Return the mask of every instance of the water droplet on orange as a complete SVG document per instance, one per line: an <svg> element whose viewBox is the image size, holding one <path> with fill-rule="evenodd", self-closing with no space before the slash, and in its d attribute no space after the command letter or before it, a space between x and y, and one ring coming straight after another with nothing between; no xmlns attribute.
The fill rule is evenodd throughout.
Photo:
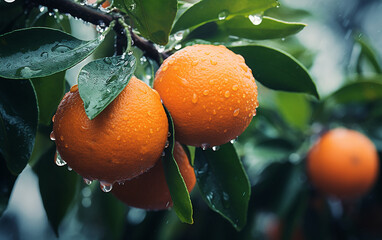
<svg viewBox="0 0 382 240"><path fill-rule="evenodd" d="M60 140L63 141L64 139L64 137L62 136L60 136Z"/></svg>
<svg viewBox="0 0 382 240"><path fill-rule="evenodd" d="M196 66L197 65L199 61L197 60L195 60L191 62L192 67L193 66Z"/></svg>
<svg viewBox="0 0 382 240"><path fill-rule="evenodd" d="M217 113L215 109L214 108L212 112L214 116L215 115L217 114Z"/></svg>
<svg viewBox="0 0 382 240"><path fill-rule="evenodd" d="M192 99L192 103L196 104L198 100L198 96L194 93Z"/></svg>
<svg viewBox="0 0 382 240"><path fill-rule="evenodd" d="M165 64L162 69L163 72L165 72L168 68L167 64L166 66Z"/></svg>
<svg viewBox="0 0 382 240"><path fill-rule="evenodd" d="M238 85L234 85L233 87L232 85L232 90L235 91L239 90L238 89Z"/></svg>
<svg viewBox="0 0 382 240"><path fill-rule="evenodd" d="M226 91L224 95L227 99L230 95L230 92L228 91Z"/></svg>
<svg viewBox="0 0 382 240"><path fill-rule="evenodd" d="M210 60L211 64L213 65L217 65L217 61L213 60Z"/></svg>
<svg viewBox="0 0 382 240"><path fill-rule="evenodd" d="M235 117L239 115L239 111L241 110L238 109L234 110L233 115L234 117L235 115Z"/></svg>
<svg viewBox="0 0 382 240"><path fill-rule="evenodd" d="M65 144L65 148L68 148L68 144Z"/></svg>
<svg viewBox="0 0 382 240"><path fill-rule="evenodd" d="M209 90L204 90L203 93L203 95L207 96L209 94Z"/></svg>

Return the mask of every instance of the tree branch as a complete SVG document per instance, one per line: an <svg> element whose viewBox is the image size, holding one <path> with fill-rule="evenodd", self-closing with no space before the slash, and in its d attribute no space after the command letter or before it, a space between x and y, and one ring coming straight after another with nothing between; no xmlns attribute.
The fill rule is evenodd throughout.
<svg viewBox="0 0 382 240"><path fill-rule="evenodd" d="M91 23L95 25L108 26L110 25L111 21L116 20L121 17L119 14L107 14L97 10L89 6L81 5L70 0L29 0L33 3L47 7L49 9L57 9L60 13L69 14L74 17L82 19L84 21ZM144 51L144 54L148 57L153 59L159 64L161 64L161 59L166 59L169 55L166 53L159 53L153 44L153 43L142 38L137 35L131 30L131 34L134 45ZM114 28L115 32L117 33L117 53L121 54L121 50L126 44L126 36L123 36L124 30L122 26L117 22ZM118 45L122 43L122 47ZM124 40L121 38L125 38Z"/></svg>

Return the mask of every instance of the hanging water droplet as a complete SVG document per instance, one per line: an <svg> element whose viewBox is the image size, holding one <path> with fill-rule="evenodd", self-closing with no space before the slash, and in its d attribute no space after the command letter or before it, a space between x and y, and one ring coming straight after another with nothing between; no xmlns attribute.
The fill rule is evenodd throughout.
<svg viewBox="0 0 382 240"><path fill-rule="evenodd" d="M218 151L220 148L220 146L213 146L212 149L214 151Z"/></svg>
<svg viewBox="0 0 382 240"><path fill-rule="evenodd" d="M178 50L182 47L181 44L176 44L174 48L176 49L174 50Z"/></svg>
<svg viewBox="0 0 382 240"><path fill-rule="evenodd" d="M168 132L167 137L170 137L171 136L171 132Z"/></svg>
<svg viewBox="0 0 382 240"><path fill-rule="evenodd" d="M179 41L183 39L184 31L180 31L176 33L175 33L174 37L176 41Z"/></svg>
<svg viewBox="0 0 382 240"><path fill-rule="evenodd" d="M167 148L169 147L169 141L167 139L164 147Z"/></svg>
<svg viewBox="0 0 382 240"><path fill-rule="evenodd" d="M207 143L202 143L201 146L202 150L207 150L205 149L209 148L210 145Z"/></svg>
<svg viewBox="0 0 382 240"><path fill-rule="evenodd" d="M86 178L83 178L83 182L84 180L85 184L89 185L93 182L92 181Z"/></svg>
<svg viewBox="0 0 382 240"><path fill-rule="evenodd" d="M67 166L68 171L72 171L72 168L69 166Z"/></svg>
<svg viewBox="0 0 382 240"><path fill-rule="evenodd" d="M56 140L54 134L53 130L50 134L50 140L55 141Z"/></svg>
<svg viewBox="0 0 382 240"><path fill-rule="evenodd" d="M63 160L58 151L56 151L56 157L55 161L56 165L61 167L62 166L66 165L66 162Z"/></svg>
<svg viewBox="0 0 382 240"><path fill-rule="evenodd" d="M40 12L43 12L47 9L43 6L41 6L39 9Z"/></svg>
<svg viewBox="0 0 382 240"><path fill-rule="evenodd" d="M262 14L252 14L254 15L249 15L248 17L250 21L251 21L253 25L257 25L261 24L263 18Z"/></svg>
<svg viewBox="0 0 382 240"><path fill-rule="evenodd" d="M112 189L113 185L110 183L104 181L100 181L100 186L102 191L108 193L106 192L110 192Z"/></svg>
<svg viewBox="0 0 382 240"><path fill-rule="evenodd" d="M163 158L166 154L165 151L163 151L161 155Z"/></svg>
<svg viewBox="0 0 382 240"><path fill-rule="evenodd" d="M237 142L238 138L237 136L235 139L230 140L230 144L231 143L233 144Z"/></svg>
<svg viewBox="0 0 382 240"><path fill-rule="evenodd" d="M225 20L228 15L228 11L225 10L221 12L218 14L218 20Z"/></svg>

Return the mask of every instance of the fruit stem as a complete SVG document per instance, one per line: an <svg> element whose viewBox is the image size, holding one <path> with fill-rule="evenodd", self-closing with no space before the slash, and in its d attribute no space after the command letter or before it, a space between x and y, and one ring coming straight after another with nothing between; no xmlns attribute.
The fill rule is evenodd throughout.
<svg viewBox="0 0 382 240"><path fill-rule="evenodd" d="M132 43L132 38L130 28L124 21L122 18L119 18L118 20L119 24L121 24L123 28L124 28L126 32L126 36L128 41L127 42L127 47L125 53L129 53L131 51Z"/></svg>

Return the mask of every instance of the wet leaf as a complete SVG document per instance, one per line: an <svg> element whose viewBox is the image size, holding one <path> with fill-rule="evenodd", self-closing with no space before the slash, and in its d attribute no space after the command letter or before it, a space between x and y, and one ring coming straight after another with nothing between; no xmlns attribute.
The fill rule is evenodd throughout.
<svg viewBox="0 0 382 240"><path fill-rule="evenodd" d="M165 172L166 181L170 192L171 198L173 202L173 207L177 215L181 221L186 223L193 224L193 219L192 217L193 213L192 206L188 190L181 174L178 166L174 158L173 153L175 141L174 135L175 135L173 123L171 116L167 109L165 108L169 123L169 131L171 135L168 140L169 140L169 146L165 150L165 155L162 160L163 167Z"/></svg>
<svg viewBox="0 0 382 240"><path fill-rule="evenodd" d="M249 181L247 176L232 144L228 143L219 147L221 148L216 152L211 149L203 150L201 148L197 148L195 154L195 161L194 165L198 186L202 196L212 210L216 211L232 223L232 224L237 230L241 230L245 226L247 219L247 213L251 190Z"/></svg>
<svg viewBox="0 0 382 240"><path fill-rule="evenodd" d="M144 37L158 44L163 45L167 44L171 28L176 15L177 9L177 0L147 0L143 1L135 0L114 0L114 4L119 7L129 15L133 20L135 25L143 37Z"/></svg>
<svg viewBox="0 0 382 240"><path fill-rule="evenodd" d="M248 66L252 69L255 79L267 87L275 90L279 90L293 92L307 93L319 98L319 96L314 82L309 74L307 69L292 56L285 52L272 48L260 45L247 45L245 46L230 46L229 48L236 53L242 55L245 59Z"/></svg>
<svg viewBox="0 0 382 240"><path fill-rule="evenodd" d="M196 38L207 40L211 42L227 42L229 38L233 36L255 40L261 40L268 39L281 38L286 37L290 35L295 34L302 30L306 25L302 23L296 23L286 22L272 18L268 17L263 17L261 24L255 25L250 21L248 17L244 16L236 16L226 21L218 21L209 23L199 27L192 32L187 36L187 39L191 39Z"/></svg>
<svg viewBox="0 0 382 240"><path fill-rule="evenodd" d="M198 2L184 12L175 23L172 32L174 33L178 31L190 28L194 28L202 25L209 22L220 20L222 21L227 20L237 15L259 14L263 12L267 9L278 6L278 2L275 0L259 0L255 1L249 0L238 0L234 1L226 0L206 0Z"/></svg>
<svg viewBox="0 0 382 240"><path fill-rule="evenodd" d="M0 64L0 76L12 79L27 79L48 76L67 69L73 66L83 60L95 50L103 40L103 36L91 41L82 41L70 35L59 30L49 28L38 27L18 30L0 36L0 60L3 64Z"/></svg>
<svg viewBox="0 0 382 240"><path fill-rule="evenodd" d="M34 144L37 129L38 117L37 101L35 95L31 82L27 80L18 81L0 78L0 127L5 134L0 134L0 152L3 156L6 162L8 168L12 174L17 175L23 170L28 162L32 152Z"/></svg>
<svg viewBox="0 0 382 240"><path fill-rule="evenodd" d="M60 72L53 75L45 77L32 79L32 83L37 96L39 112L39 124L43 124L47 126L52 122L52 118L64 94L65 90L65 72Z"/></svg>
<svg viewBox="0 0 382 240"><path fill-rule="evenodd" d="M78 86L80 95L84 103L85 111L89 119L93 119L113 101L126 86L133 75L136 67L136 58L132 55L125 56L121 56L107 57L90 62L82 68L78 77Z"/></svg>

